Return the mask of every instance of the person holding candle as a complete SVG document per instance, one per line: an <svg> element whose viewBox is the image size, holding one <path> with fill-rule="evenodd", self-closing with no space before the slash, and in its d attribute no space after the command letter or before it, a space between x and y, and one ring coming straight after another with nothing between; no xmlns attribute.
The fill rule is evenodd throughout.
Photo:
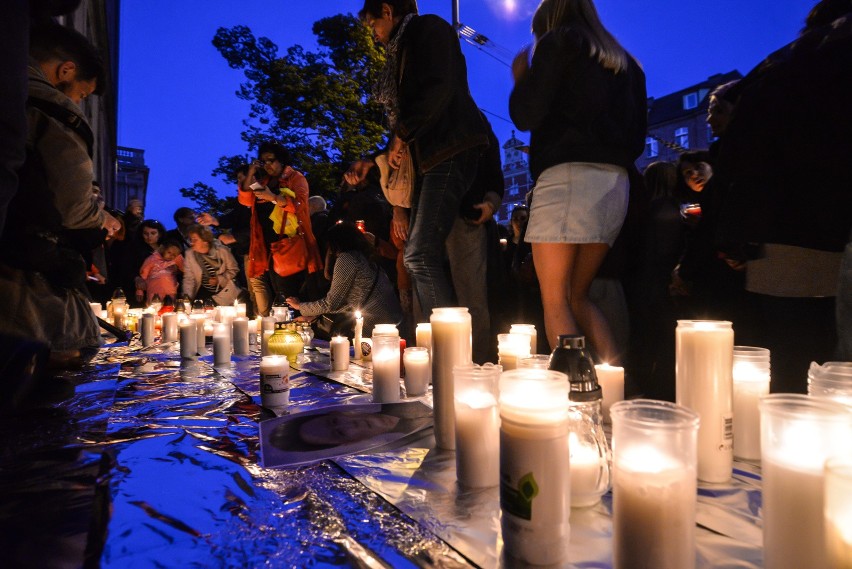
<svg viewBox="0 0 852 569"><path fill-rule="evenodd" d="M531 244L545 312L545 327L550 344L555 348L558 334L585 333L601 359L616 361L614 341L604 316L588 296L591 283L620 230L626 214L628 199L628 171L644 148L647 121L645 79L639 64L601 24L592 0L542 0L531 22L536 44L521 51L512 63L515 85L510 98L510 114L518 129L531 131L530 165L535 185L525 240Z"/></svg>
<svg viewBox="0 0 852 569"><path fill-rule="evenodd" d="M326 276L331 282L330 290L323 299L310 302L302 302L296 297L287 297L287 303L302 314L298 320L309 321L324 314L346 321L359 309L364 319L363 334L369 338L375 323L399 322L402 316L401 308L390 280L381 268L371 260L372 249L364 235L351 222L341 222L331 227L326 234L327 250L325 265ZM336 331L344 335L354 334L354 327L347 325Z"/></svg>

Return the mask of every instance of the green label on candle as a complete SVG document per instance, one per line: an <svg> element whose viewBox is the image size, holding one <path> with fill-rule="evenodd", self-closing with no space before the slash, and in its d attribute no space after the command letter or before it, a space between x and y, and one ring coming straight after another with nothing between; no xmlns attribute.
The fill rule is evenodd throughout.
<svg viewBox="0 0 852 569"><path fill-rule="evenodd" d="M535 480L532 471L521 477L517 484L517 487L512 487L511 482L504 475L500 485L500 500L502 509L508 513L519 518L527 520L531 520L532 514L532 501L539 492L539 487Z"/></svg>

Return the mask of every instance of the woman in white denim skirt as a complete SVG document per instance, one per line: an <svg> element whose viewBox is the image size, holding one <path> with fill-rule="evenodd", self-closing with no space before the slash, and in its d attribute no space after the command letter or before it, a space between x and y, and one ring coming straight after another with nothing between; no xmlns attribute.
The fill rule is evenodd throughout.
<svg viewBox="0 0 852 569"><path fill-rule="evenodd" d="M559 334L586 334L599 360L611 362L618 360L609 326L598 308L588 298L589 287L623 223L628 204L628 170L643 150L647 125L645 79L640 66L602 25L591 0L543 0L533 16L532 29L536 42L519 53L512 64L515 84L510 100L510 114L518 129L531 131L530 168L535 182L526 239L532 246L534 263L541 288L547 338L554 348Z"/></svg>

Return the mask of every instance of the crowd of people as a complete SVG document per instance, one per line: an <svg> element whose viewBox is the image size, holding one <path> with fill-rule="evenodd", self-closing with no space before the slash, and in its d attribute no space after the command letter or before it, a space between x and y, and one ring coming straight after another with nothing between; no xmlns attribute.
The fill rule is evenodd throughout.
<svg viewBox="0 0 852 569"><path fill-rule="evenodd" d="M119 287L136 305L181 298L223 305L243 300L253 314L266 315L284 302L307 322L365 312L365 335L378 322L396 322L403 337L413 340L415 323L428 321L433 307L468 306L473 320L473 355L475 362L496 361L496 335L515 323L534 323L540 330L538 352L550 352L561 334L585 334L597 360L626 366L631 391L670 401L674 398L674 329L677 319L732 320L739 343L771 348L774 391L804 391L809 360L852 359L849 336L852 175L847 163L852 146L852 1L822 0L810 13L800 37L768 58L738 82L722 85L710 95L708 122L717 140L706 150L683 153L676 163L655 162L640 174L634 164L644 149L647 126L647 100L643 67L603 25L591 0L542 0L531 21L535 43L515 56L509 115L520 130L530 131L529 164L535 187L504 228L493 221L504 195L499 143L469 92L465 59L455 29L440 17L418 13L416 0L366 0L359 16L386 51L386 63L373 93L387 114L387 146L349 165L337 195L311 188L285 147L271 140L257 147L257 159L233 172L238 206L221 217L183 207L175 210L173 230L144 216L144 204L132 200L124 212L109 212L92 180L92 134L77 104L103 87L103 62L84 37L55 23L32 29L30 53L27 154L19 173L19 189L4 215L0 292L13 301L0 314L0 333L45 347L53 363L82 359L99 345L100 333L88 307L89 298L104 301ZM386 196L384 166L395 172L411 167L414 186L404 202Z"/></svg>

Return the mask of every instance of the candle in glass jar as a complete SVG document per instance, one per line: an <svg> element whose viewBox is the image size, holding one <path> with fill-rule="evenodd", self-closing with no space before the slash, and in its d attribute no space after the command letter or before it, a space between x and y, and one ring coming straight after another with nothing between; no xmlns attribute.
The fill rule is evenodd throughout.
<svg viewBox="0 0 852 569"><path fill-rule="evenodd" d="M601 456L597 448L580 442L580 440L574 432L569 432L569 439L571 506L575 509L594 505L599 502L602 494L606 493L607 487L603 485L602 480Z"/></svg>
<svg viewBox="0 0 852 569"><path fill-rule="evenodd" d="M195 359L197 356L197 338L196 340L197 327L195 322L190 320L185 320L180 322L179 331L179 340L182 359Z"/></svg>
<svg viewBox="0 0 852 569"><path fill-rule="evenodd" d="M261 405L279 416L283 415L289 404L290 385L289 380L289 362L286 356L276 355L262 357L260 367L260 379Z"/></svg>
<svg viewBox="0 0 852 569"><path fill-rule="evenodd" d="M224 365L230 363L230 357L231 353L230 344L230 336L227 324L221 323L216 325L213 335L213 353L214 365Z"/></svg>
<svg viewBox="0 0 852 569"><path fill-rule="evenodd" d="M514 334L522 334L528 336L530 348L529 353L532 355L537 353L537 332L535 326L531 324L511 324L510 327L509 333Z"/></svg>
<svg viewBox="0 0 852 569"><path fill-rule="evenodd" d="M852 453L846 455L832 458L826 462L825 471L824 520L826 530L826 545L830 569L849 569L852 565Z"/></svg>
<svg viewBox="0 0 852 569"><path fill-rule="evenodd" d="M676 329L676 400L678 404L696 411L701 419L698 434L698 480L720 484L731 479L733 464L733 382L732 377L734 333L730 321L719 321L679 320Z"/></svg>
<svg viewBox="0 0 852 569"><path fill-rule="evenodd" d="M161 331L163 343L168 343L178 341L177 322L177 315L173 312L167 312L162 315L162 326Z"/></svg>
<svg viewBox="0 0 852 569"><path fill-rule="evenodd" d="M429 352L428 348L418 346L404 349L403 357L405 370L404 383L407 397L419 396L425 394L431 379L431 366Z"/></svg>
<svg viewBox="0 0 852 569"><path fill-rule="evenodd" d="M332 371L344 371L348 370L349 364L349 353L350 343L348 338L344 336L334 336L330 342L330 351L331 367Z"/></svg>
<svg viewBox="0 0 852 569"><path fill-rule="evenodd" d="M374 335L372 360L373 364L373 403L391 403L398 402L400 398L400 382L399 371L400 367L399 340L398 336L390 335Z"/></svg>
<svg viewBox="0 0 852 569"><path fill-rule="evenodd" d="M238 316L232 320L233 351L235 355L239 355L243 356L249 354L249 320L243 316Z"/></svg>
<svg viewBox="0 0 852 569"><path fill-rule="evenodd" d="M603 363L595 366L598 382L602 390L602 407L604 422L610 423L610 408L615 403L624 400L624 368Z"/></svg>
<svg viewBox="0 0 852 569"><path fill-rule="evenodd" d="M529 347L530 343L530 338L528 334L522 334L511 333L507 334L498 334L498 360L503 369L507 371L517 369L519 360L530 357Z"/></svg>
<svg viewBox="0 0 852 569"><path fill-rule="evenodd" d="M498 381L502 368L489 363L482 366L473 364L454 367L456 459L457 480L463 487L474 488L493 487L499 485L499 455L500 423L498 405Z"/></svg>
<svg viewBox="0 0 852 569"><path fill-rule="evenodd" d="M418 323L416 327L416 346L425 348L431 352L431 348L432 332L430 323Z"/></svg>
<svg viewBox="0 0 852 569"><path fill-rule="evenodd" d="M354 344L354 360L363 360L362 345L363 323L363 318L360 311L355 311L355 320L353 344Z"/></svg>
<svg viewBox="0 0 852 569"><path fill-rule="evenodd" d="M770 372L769 349L735 346L733 364L733 412L734 456L748 460L760 460L760 415L758 407L759 399L769 393L770 381Z"/></svg>
<svg viewBox="0 0 852 569"><path fill-rule="evenodd" d="M472 332L471 317L467 308L435 307L430 317L431 329L434 430L437 447L451 450L455 448L453 371L454 366L472 363Z"/></svg>
<svg viewBox="0 0 852 569"><path fill-rule="evenodd" d="M235 301L235 317L247 317L247 307L245 303L240 303L237 301Z"/></svg>

